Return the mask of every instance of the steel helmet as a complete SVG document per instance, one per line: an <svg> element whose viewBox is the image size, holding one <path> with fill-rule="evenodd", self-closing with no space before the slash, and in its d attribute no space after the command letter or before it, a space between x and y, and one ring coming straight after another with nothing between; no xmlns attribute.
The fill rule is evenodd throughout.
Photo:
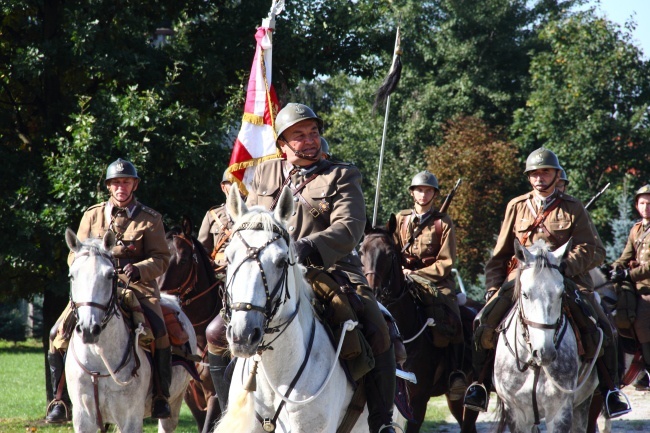
<svg viewBox="0 0 650 433"><path fill-rule="evenodd" d="M323 120L317 116L311 108L303 104L295 103L288 103L284 108L279 111L275 120L275 130L278 137L288 128L297 123L304 120L313 119L317 121L319 132L322 133L323 127Z"/></svg>
<svg viewBox="0 0 650 433"><path fill-rule="evenodd" d="M409 190L413 190L416 186L426 186L434 188L437 191L439 191L439 186L438 181L435 175L426 170L416 174L413 178L410 187L409 185Z"/></svg>
<svg viewBox="0 0 650 433"><path fill-rule="evenodd" d="M634 199L635 203L640 195L649 194L650 194L650 185L643 185L635 194Z"/></svg>
<svg viewBox="0 0 650 433"><path fill-rule="evenodd" d="M228 169L224 170L222 178L221 183L227 182L231 182L228 175Z"/></svg>
<svg viewBox="0 0 650 433"><path fill-rule="evenodd" d="M322 153L327 155L328 156L330 155L330 151L328 142L327 141L324 137L320 137L321 151Z"/></svg>
<svg viewBox="0 0 650 433"><path fill-rule="evenodd" d="M560 171L559 180L563 180L565 183L565 185L568 185L570 182L564 169L560 167Z"/></svg>
<svg viewBox="0 0 650 433"><path fill-rule="evenodd" d="M107 168L105 181L106 185L111 179L118 178L132 178L139 179L136 168L131 162L119 158L110 164Z"/></svg>
<svg viewBox="0 0 650 433"><path fill-rule="evenodd" d="M542 147L532 152L528 157L526 161L526 167L524 173L525 174L531 171L544 168L552 168L558 170L562 170L557 157L551 150Z"/></svg>

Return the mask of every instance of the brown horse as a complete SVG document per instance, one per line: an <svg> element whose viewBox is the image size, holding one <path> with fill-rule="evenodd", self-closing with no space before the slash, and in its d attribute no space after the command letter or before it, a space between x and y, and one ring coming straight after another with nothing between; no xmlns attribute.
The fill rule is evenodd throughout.
<svg viewBox="0 0 650 433"><path fill-rule="evenodd" d="M406 341L419 333L425 322L413 297L408 289L402 271L399 251L393 239L393 234L396 228L395 216L393 214L386 228L374 228L367 226L364 240L361 246L361 256L365 274L378 299L393 315ZM464 409L462 400L450 400L448 378L453 368L449 361L452 357L448 350L434 347L430 331L426 329L421 335L406 345L408 357L402 368L416 374L417 384L408 383L411 405L413 409L413 419L408 421L406 432L411 433L419 432L424 419L428 400L433 396L446 395L449 409L460 426L462 433L476 433L475 423L479 412ZM470 350L472 322L478 310L464 306L461 310L466 346L462 369L467 373L471 373L471 354Z"/></svg>
<svg viewBox="0 0 650 433"><path fill-rule="evenodd" d="M219 404L215 396L214 386L207 365L206 328L222 308L222 284L217 279L209 257L204 248L192 234L192 224L188 217L183 217L182 228L174 228L165 233L171 255L170 263L167 270L157 281L161 292L176 295L183 310L190 320L196 333L198 349L203 361L197 366L201 379L201 384L192 380L185 396L185 400L197 422L200 431L209 432L220 415Z"/></svg>

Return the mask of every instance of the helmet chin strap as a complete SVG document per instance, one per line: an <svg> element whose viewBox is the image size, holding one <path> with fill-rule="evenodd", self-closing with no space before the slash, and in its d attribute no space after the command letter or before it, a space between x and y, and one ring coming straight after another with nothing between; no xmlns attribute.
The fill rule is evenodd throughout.
<svg viewBox="0 0 650 433"><path fill-rule="evenodd" d="M282 139L289 149L291 149L297 157L307 160L312 161L319 161L321 158L321 150L322 146L319 145L318 151L317 151L315 156L311 156L302 152L297 150L290 145L288 141L283 138Z"/></svg>

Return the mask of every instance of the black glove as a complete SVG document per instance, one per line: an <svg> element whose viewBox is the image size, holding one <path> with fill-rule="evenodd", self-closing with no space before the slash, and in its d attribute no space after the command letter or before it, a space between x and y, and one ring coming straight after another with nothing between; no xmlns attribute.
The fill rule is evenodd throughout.
<svg viewBox="0 0 650 433"><path fill-rule="evenodd" d="M610 271L610 281L613 283L619 283L626 280L631 281L629 273L629 269L624 269L618 268Z"/></svg>
<svg viewBox="0 0 650 433"><path fill-rule="evenodd" d="M559 266L559 271L564 277L565 275L567 266L566 262L562 261Z"/></svg>
<svg viewBox="0 0 650 433"><path fill-rule="evenodd" d="M123 269L124 274L132 281L135 282L139 281L141 277L139 269L137 267L130 263L128 263Z"/></svg>
<svg viewBox="0 0 650 433"><path fill-rule="evenodd" d="M294 245L296 256L296 260L297 262L306 266L314 266L323 267L324 265L322 258L320 254L314 245L312 241L306 238L304 238L297 241Z"/></svg>

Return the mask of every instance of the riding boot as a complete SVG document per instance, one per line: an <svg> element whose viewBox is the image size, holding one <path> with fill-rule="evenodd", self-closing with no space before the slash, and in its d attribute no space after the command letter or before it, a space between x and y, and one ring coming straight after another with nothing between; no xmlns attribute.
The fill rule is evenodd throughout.
<svg viewBox="0 0 650 433"><path fill-rule="evenodd" d="M227 368L231 360L230 356L222 356L208 352L209 368L215 390L222 413L225 412L228 400L229 392L231 381L231 375L226 375Z"/></svg>
<svg viewBox="0 0 650 433"><path fill-rule="evenodd" d="M635 389L645 391L650 390L650 382L649 378L650 366L650 343L641 343L641 352L643 360L645 365L645 369L634 384Z"/></svg>
<svg viewBox="0 0 650 433"><path fill-rule="evenodd" d="M158 419L162 419L171 417L171 410L168 401L170 395L169 390L171 382L172 371L171 358L171 347L165 348L156 348L154 354L154 393L152 409L152 418Z"/></svg>
<svg viewBox="0 0 650 433"><path fill-rule="evenodd" d="M64 371L64 359L63 355L58 349L53 352L48 351L48 360L50 369L52 389L54 396L47 409L46 419L46 423L55 424L67 422L71 420L71 404L68 396Z"/></svg>
<svg viewBox="0 0 650 433"><path fill-rule="evenodd" d="M599 387L604 398L605 416L610 419L618 417L630 412L632 410L629 401L623 392L619 390L618 386L617 365L617 355L612 344L609 347L605 348L603 356L597 360L597 368L600 386Z"/></svg>
<svg viewBox="0 0 650 433"><path fill-rule="evenodd" d="M489 401L489 391L491 387L491 378L492 374L491 369L491 350L486 350L476 341L473 346L473 367L475 374L479 376L476 381L469 385L465 394L463 405L468 409L483 412L487 412Z"/></svg>
<svg viewBox="0 0 650 433"><path fill-rule="evenodd" d="M448 379L449 399L452 401L456 401L462 399L467 388L466 376L462 369L462 364L464 347L464 343L453 343L449 346L451 351L452 358L451 365L451 372Z"/></svg>
<svg viewBox="0 0 650 433"><path fill-rule="evenodd" d="M367 404L369 412L368 422L371 433L395 433L392 423L392 409L395 396L396 380L395 372L396 368L393 346L391 345L388 351L375 356L375 366L365 377L365 381L367 400Z"/></svg>

